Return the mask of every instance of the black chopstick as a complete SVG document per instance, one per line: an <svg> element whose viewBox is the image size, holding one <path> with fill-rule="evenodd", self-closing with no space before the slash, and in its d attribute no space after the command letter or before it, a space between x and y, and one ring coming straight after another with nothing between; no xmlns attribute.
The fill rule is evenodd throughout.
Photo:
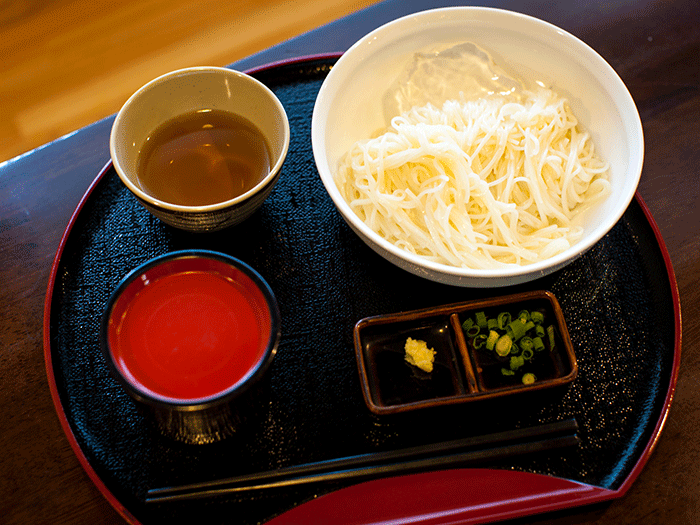
<svg viewBox="0 0 700 525"><path fill-rule="evenodd" d="M576 435L578 426L574 418L526 428L416 447L384 452L365 454L289 467L269 472L261 472L217 480L179 486L148 490L145 502L150 503L200 498L223 494L343 479L360 479L467 465L497 459L577 445L580 441Z"/></svg>

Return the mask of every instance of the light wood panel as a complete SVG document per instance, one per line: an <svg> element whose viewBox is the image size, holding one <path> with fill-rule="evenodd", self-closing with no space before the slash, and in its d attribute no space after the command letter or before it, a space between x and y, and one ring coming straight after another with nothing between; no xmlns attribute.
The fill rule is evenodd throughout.
<svg viewBox="0 0 700 525"><path fill-rule="evenodd" d="M156 76L177 68L199 65L226 65L357 10L378 2L378 0L144 0L123 2L103 0L0 0L0 161L14 157L116 112L131 93Z"/></svg>

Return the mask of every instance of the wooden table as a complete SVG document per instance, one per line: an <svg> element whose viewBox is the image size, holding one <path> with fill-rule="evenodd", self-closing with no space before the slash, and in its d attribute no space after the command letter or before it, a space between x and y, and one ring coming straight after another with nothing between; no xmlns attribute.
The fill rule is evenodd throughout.
<svg viewBox="0 0 700 525"><path fill-rule="evenodd" d="M700 356L695 350L700 344L700 296L697 283L700 268L700 156L700 4L695 0L632 0L600 3L593 1L498 0L486 3L536 16L570 31L596 49L619 73L638 105L645 131L646 155L639 191L657 223L674 267L683 314L683 354L674 400L663 431L645 468L625 496L608 503L525 519L517 523L567 524L574 523L621 524L659 523L700 524ZM70 447L57 418L46 378L42 338L44 302L52 261L65 228L82 195L109 158L108 137L113 118L108 118L0 166L0 408L4 418L0 433L0 520L4 523L61 524L121 523L125 522L90 481ZM239 70L294 57L344 50L368 31L403 14L458 2L419 0L389 0L234 64Z"/></svg>

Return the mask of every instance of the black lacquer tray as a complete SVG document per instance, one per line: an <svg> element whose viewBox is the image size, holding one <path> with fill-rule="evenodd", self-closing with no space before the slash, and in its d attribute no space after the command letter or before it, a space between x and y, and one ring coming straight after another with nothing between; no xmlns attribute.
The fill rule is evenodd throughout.
<svg viewBox="0 0 700 525"><path fill-rule="evenodd" d="M48 378L58 413L69 440L90 477L120 513L131 523L241 523L366 523L410 517L416 521L429 512L434 523L445 521L481 522L620 497L637 477L653 448L670 405L680 359L680 317L675 279L661 239L639 196L611 232L585 255L555 274L524 285L490 290L458 288L437 284L397 269L363 244L336 211L316 172L310 142L310 123L315 96L337 56L296 60L251 72L275 92L287 110L292 130L290 151L277 186L260 210L241 225L212 234L189 234L170 228L148 214L122 185L109 163L96 179L73 216L58 249L48 289L45 313L45 350ZM202 446L178 444L157 434L110 375L98 344L99 319L109 294L124 275L145 260L170 251L192 248L210 249L231 254L256 268L275 291L282 314L282 338L271 371L272 391L259 417L223 443ZM454 406L390 416L373 415L364 404L353 346L353 327L360 318L536 289L552 291L560 301L579 364L579 375L564 395L515 410L480 412L478 407ZM579 422L580 447L473 467L358 483L342 481L172 503L146 504L143 499L148 488L196 482L352 455L401 448L572 418ZM421 500L417 487L430 486L440 496ZM501 487L486 494L475 486ZM469 485L471 490L448 490Z"/></svg>

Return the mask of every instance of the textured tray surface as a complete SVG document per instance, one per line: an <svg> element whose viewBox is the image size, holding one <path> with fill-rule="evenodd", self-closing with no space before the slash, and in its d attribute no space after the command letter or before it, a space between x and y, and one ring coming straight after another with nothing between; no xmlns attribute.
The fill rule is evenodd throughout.
<svg viewBox="0 0 700 525"><path fill-rule="evenodd" d="M411 446L573 417L579 420L581 447L487 466L552 475L614 490L624 482L649 442L661 414L672 375L674 358L674 307L663 256L641 207L635 200L621 221L601 242L567 268L530 284L494 290L461 289L437 284L396 269L365 246L340 218L317 175L310 144L310 125L314 99L333 61L321 59L275 67L255 74L278 94L289 115L292 132L290 152L278 184L259 212L237 227L213 234L188 234L169 228L150 216L120 183L114 171L109 168L87 197L67 238L58 265L50 313L50 350L54 378L64 414L86 459L114 497L142 523L182 522L206 514L209 523L228 522L233 514L242 525L263 522L313 497L343 487L343 482L203 500L147 506L141 501L148 488L199 481L362 453ZM282 315L282 340L271 370L272 394L258 408L261 415L232 438L212 446L182 446L159 436L109 374L98 344L99 319L109 294L127 272L147 259L176 249L207 248L236 256L257 269L276 293ZM364 405L351 336L355 322L364 317L535 289L551 290L560 301L579 363L579 375L566 395L515 410L503 406L496 416L465 405L389 417L373 416Z"/></svg>

